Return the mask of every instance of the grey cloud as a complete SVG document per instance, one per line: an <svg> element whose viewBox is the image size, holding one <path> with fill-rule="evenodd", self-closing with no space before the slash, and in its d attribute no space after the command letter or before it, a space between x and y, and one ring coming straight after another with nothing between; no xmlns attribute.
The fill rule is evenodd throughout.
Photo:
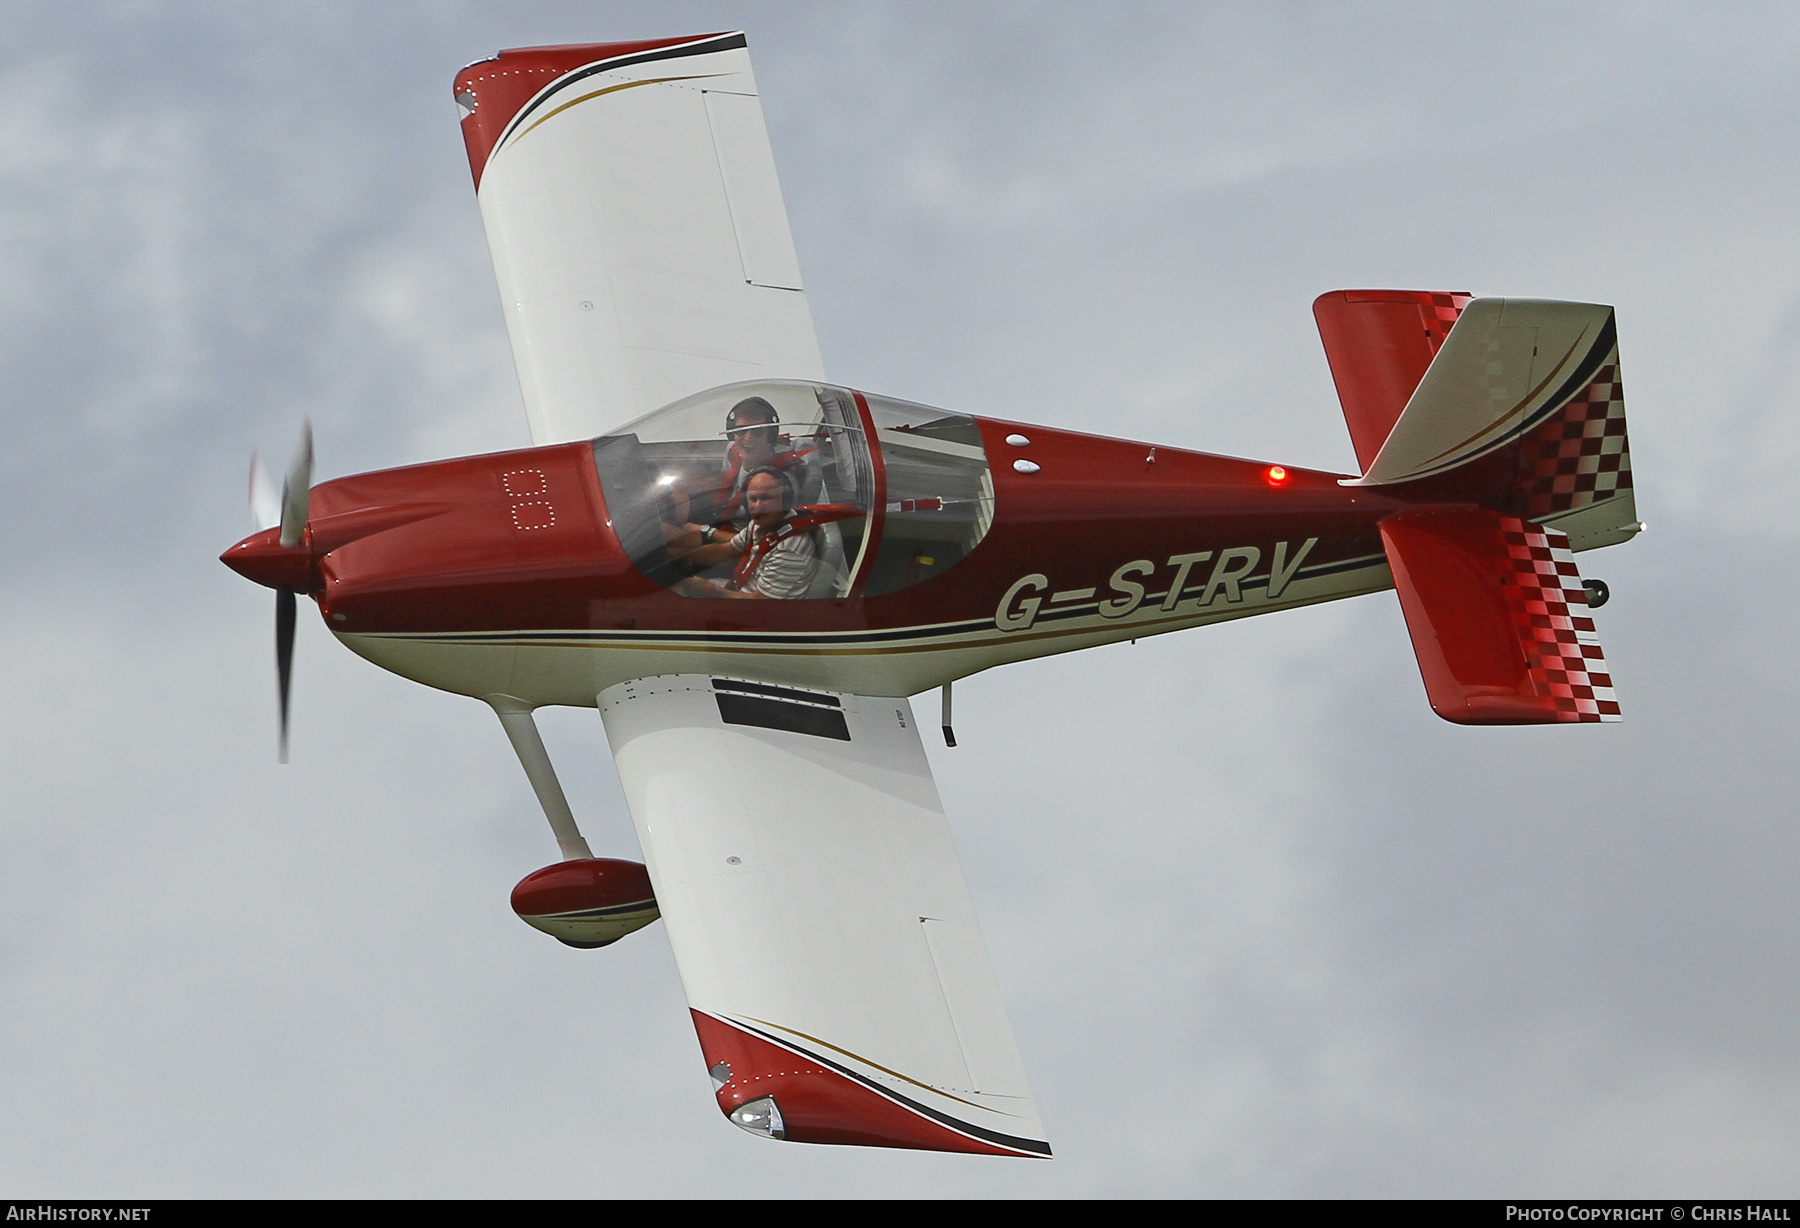
<svg viewBox="0 0 1800 1228"><path fill-rule="evenodd" d="M1791 223L1794 23L1681 6L1478 13L1352 7L627 5L262 9L24 6L3 80L15 120L0 137L0 364L7 386L4 780L0 891L0 1171L11 1188L50 1195L1725 1195L1795 1190L1794 957L1788 641L1792 312L1800 287ZM1352 463L1308 305L1336 285L1390 284L1591 298L1618 304L1645 538L1581 561L1616 587L1601 624L1628 718L1606 730L1455 730L1430 716L1391 595L1008 668L958 687L960 748L931 752L1057 1158L1049 1165L757 1144L718 1119L659 927L604 952L568 952L508 916L506 891L554 850L489 713L370 669L302 625L293 766L274 766L269 600L213 561L243 530L243 469L252 445L283 455L303 413L316 421L323 476L526 442L504 333L447 89L455 68L500 46L748 27L829 370L848 383L970 411L1330 468ZM595 845L636 855L597 720L568 711L547 733Z"/></svg>

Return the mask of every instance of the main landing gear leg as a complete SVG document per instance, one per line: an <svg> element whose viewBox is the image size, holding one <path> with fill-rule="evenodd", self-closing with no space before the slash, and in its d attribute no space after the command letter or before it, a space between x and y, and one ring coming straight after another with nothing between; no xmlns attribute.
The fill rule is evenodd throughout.
<svg viewBox="0 0 1800 1228"><path fill-rule="evenodd" d="M544 811L557 841L563 860L591 859L593 855L579 830L536 726L531 708L510 696L494 695L484 697L497 714Z"/></svg>

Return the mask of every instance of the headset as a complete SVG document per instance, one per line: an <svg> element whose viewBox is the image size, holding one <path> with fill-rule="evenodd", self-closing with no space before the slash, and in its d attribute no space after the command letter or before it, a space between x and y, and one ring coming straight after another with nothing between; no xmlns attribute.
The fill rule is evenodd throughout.
<svg viewBox="0 0 1800 1228"><path fill-rule="evenodd" d="M762 397L753 396L740 401L728 412L724 433L729 437L744 431L763 426L779 426L780 420L779 413L772 404ZM752 423L746 426L740 426L741 417L754 414L760 418L766 415L766 420Z"/></svg>
<svg viewBox="0 0 1800 1228"><path fill-rule="evenodd" d="M785 472L773 466L764 466L752 470L745 475L742 488L747 499L749 482L755 477L764 474L773 476L779 483L782 494L783 514L792 513L796 496L796 489L792 478Z"/></svg>

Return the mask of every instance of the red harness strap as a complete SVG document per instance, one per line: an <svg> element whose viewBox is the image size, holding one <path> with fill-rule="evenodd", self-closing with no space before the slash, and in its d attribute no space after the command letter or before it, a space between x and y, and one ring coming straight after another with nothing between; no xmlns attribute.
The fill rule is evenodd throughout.
<svg viewBox="0 0 1800 1228"><path fill-rule="evenodd" d="M735 489L738 477L742 469L743 459L737 444L733 442L728 449L730 465L724 473L714 496L715 515L721 519L729 519L740 510L743 499L743 491ZM819 450L815 447L774 453L766 466L785 471L800 463L802 459Z"/></svg>
<svg viewBox="0 0 1800 1228"><path fill-rule="evenodd" d="M754 542L741 558L734 572L733 583L742 590L770 551L783 540L813 531L829 523L864 514L864 509L854 504L796 505L785 522Z"/></svg>

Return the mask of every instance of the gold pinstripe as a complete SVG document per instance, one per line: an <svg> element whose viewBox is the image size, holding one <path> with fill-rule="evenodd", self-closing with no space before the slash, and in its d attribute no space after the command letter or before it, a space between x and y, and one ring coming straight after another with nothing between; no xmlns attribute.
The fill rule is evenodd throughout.
<svg viewBox="0 0 1800 1228"><path fill-rule="evenodd" d="M976 1109L996 1113L1003 1116L1018 1116L953 1095L941 1088L921 1082L819 1038L767 1021L748 1016L743 1018L783 1033L802 1038L911 1085Z"/></svg>
<svg viewBox="0 0 1800 1228"><path fill-rule="evenodd" d="M1202 625L1207 621L1226 621L1222 617L1206 618L1198 611L1141 621L1091 623L1073 627L1004 633L986 630L921 643L900 645L831 647L827 646L784 647L778 637L753 644L731 644L703 641L655 641L625 642L584 638L512 640L495 638L472 641L454 639L455 633L438 636L428 633L364 633L371 638L396 639L413 643L454 643L466 646L520 647L604 647L615 649L667 652L685 651L734 654L777 654L789 656L886 656L1025 643L1089 634L1103 630L1126 632L1115 638L1132 638L1157 629L1175 629L1182 625ZM1359 593L1336 593L1308 600L1266 605L1254 609L1234 607L1218 613L1242 616L1311 604ZM1371 562L1365 570L1381 565Z"/></svg>
<svg viewBox="0 0 1800 1228"><path fill-rule="evenodd" d="M1424 462L1425 466L1430 466L1490 433L1512 418L1522 413L1525 407L1566 368L1570 360L1587 336L1585 328L1549 375L1527 393L1524 399L1469 437Z"/></svg>
<svg viewBox="0 0 1800 1228"><path fill-rule="evenodd" d="M511 137L506 144L508 148L549 119L579 104L600 96L644 85L717 77L727 74L691 74L691 75L649 79L624 83L603 88L589 93L556 107Z"/></svg>

